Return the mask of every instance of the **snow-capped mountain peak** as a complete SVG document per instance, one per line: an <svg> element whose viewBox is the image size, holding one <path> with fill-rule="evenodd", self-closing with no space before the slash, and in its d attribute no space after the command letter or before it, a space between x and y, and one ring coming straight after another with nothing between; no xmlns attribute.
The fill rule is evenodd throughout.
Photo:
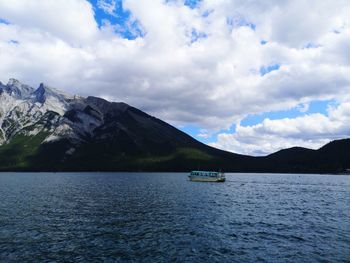
<svg viewBox="0 0 350 263"><path fill-rule="evenodd" d="M2 85L4 84L0 83L0 93L2 93L4 91L8 93L11 96L17 99L24 99L30 96L30 95L34 90L33 88L27 85L23 84L19 81L15 79L11 78L6 85Z"/></svg>
<svg viewBox="0 0 350 263"><path fill-rule="evenodd" d="M73 126L75 125L65 118L65 113L74 108L74 97L50 87L49 87L42 83L39 86L36 90L29 86L21 83L15 79L10 79L6 85L0 84L0 145L11 140L15 136L18 134L26 134L35 135L43 131L50 133L56 133L58 137L57 131L61 131L61 134L66 134L67 128L61 128L68 126Z"/></svg>

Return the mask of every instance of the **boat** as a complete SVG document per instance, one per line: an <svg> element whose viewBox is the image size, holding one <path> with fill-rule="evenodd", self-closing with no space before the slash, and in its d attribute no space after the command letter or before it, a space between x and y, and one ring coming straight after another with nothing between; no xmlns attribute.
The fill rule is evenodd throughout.
<svg viewBox="0 0 350 263"><path fill-rule="evenodd" d="M201 182L225 182L225 174L221 172L207 171L191 171L190 175L189 176L190 181Z"/></svg>

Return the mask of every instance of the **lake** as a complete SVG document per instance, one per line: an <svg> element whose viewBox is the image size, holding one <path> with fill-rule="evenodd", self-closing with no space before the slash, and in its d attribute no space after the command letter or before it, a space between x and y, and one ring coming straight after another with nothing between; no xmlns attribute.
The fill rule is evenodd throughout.
<svg viewBox="0 0 350 263"><path fill-rule="evenodd" d="M227 179L226 183L199 183L188 181L186 173L0 173L0 262L189 262L350 262L350 176L330 175L256 174L226 174Z"/></svg>

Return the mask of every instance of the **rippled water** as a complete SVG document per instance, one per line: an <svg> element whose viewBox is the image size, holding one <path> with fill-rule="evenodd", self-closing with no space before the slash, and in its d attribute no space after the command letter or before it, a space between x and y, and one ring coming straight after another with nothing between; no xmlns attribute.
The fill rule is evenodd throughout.
<svg viewBox="0 0 350 263"><path fill-rule="evenodd" d="M131 174L115 173L78 173L74 174L32 173L25 174L3 173L0 177L0 262L84 262L88 261L101 262L287 262L350 262L350 176L320 175L234 174L228 174L226 183L200 183L188 182L186 174L160 173L156 174L146 173Z"/></svg>

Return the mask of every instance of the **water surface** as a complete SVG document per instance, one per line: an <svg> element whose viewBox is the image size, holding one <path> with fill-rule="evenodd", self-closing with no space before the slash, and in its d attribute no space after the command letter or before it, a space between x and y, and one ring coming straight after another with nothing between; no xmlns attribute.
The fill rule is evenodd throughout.
<svg viewBox="0 0 350 263"><path fill-rule="evenodd" d="M196 183L188 181L186 174L160 173L1 173L0 177L0 262L158 262L350 262L350 176L322 175L238 174L228 174L226 183Z"/></svg>

